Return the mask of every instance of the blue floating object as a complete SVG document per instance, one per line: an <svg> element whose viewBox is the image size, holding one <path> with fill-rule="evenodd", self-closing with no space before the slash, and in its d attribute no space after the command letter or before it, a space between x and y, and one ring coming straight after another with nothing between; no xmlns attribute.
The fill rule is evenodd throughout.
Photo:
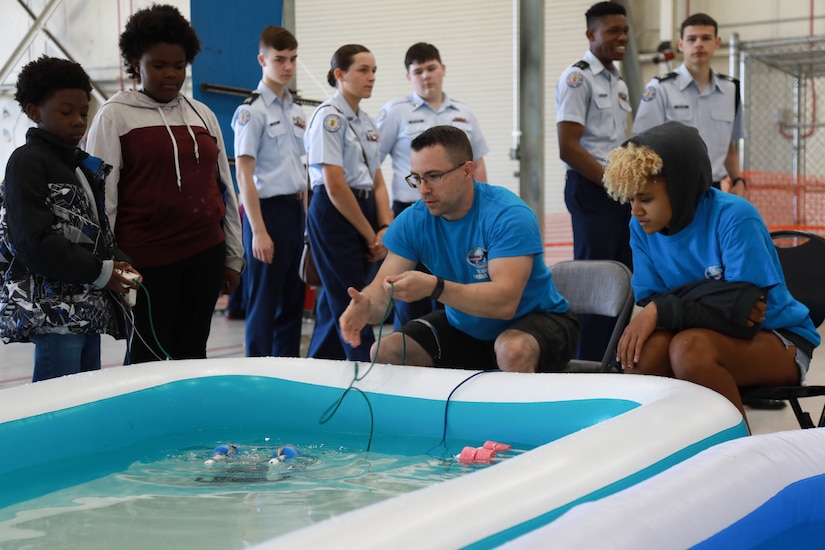
<svg viewBox="0 0 825 550"><path fill-rule="evenodd" d="M291 459L296 457L300 455L301 453L300 449L292 445L285 445L280 447L273 453L271 458L282 460Z"/></svg>
<svg viewBox="0 0 825 550"><path fill-rule="evenodd" d="M218 455L225 456L234 454L240 452L241 448L231 444L223 444L214 448L212 452L212 456Z"/></svg>

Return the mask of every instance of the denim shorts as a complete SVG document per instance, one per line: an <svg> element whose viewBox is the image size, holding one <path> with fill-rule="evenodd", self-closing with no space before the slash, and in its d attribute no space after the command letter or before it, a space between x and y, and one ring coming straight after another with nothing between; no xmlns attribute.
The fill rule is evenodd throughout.
<svg viewBox="0 0 825 550"><path fill-rule="evenodd" d="M773 332L783 343L786 349L792 346L796 346L795 362L799 368L800 376L799 385L803 384L810 366L811 357L803 350L793 342L784 336L779 331L774 330Z"/></svg>

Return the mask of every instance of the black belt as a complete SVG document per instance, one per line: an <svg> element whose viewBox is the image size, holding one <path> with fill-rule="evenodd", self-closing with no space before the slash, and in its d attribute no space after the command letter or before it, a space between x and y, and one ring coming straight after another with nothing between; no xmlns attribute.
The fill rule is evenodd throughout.
<svg viewBox="0 0 825 550"><path fill-rule="evenodd" d="M268 197L263 198L259 199L262 201L271 200L279 200L288 199L302 201L304 197L304 191L299 191L301 192L287 194L283 195L276 195Z"/></svg>
<svg viewBox="0 0 825 550"><path fill-rule="evenodd" d="M356 198L369 199L373 193L373 189L350 188L353 194ZM327 193L325 185L319 185L312 189L314 193L320 191L324 193Z"/></svg>

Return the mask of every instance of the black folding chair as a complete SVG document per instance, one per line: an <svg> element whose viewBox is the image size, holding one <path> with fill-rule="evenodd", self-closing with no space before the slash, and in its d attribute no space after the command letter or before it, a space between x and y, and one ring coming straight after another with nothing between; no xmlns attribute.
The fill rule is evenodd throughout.
<svg viewBox="0 0 825 550"><path fill-rule="evenodd" d="M801 231L786 230L771 232L780 259L788 288L794 297L808 307L813 324L818 328L825 319L825 239L817 235ZM776 400L789 402L801 428L825 427L825 405L820 414L818 424L814 425L810 414L801 408L799 399L818 396L825 396L825 386L761 386L741 387L740 391L743 401L756 400Z"/></svg>
<svg viewBox="0 0 825 550"><path fill-rule="evenodd" d="M557 263L551 267L553 280L558 290L570 303L571 311L576 314L594 314L617 318L607 347L600 362L574 359L561 372L610 372L615 361L617 344L629 320L634 304L630 270L621 262L610 260L571 260Z"/></svg>

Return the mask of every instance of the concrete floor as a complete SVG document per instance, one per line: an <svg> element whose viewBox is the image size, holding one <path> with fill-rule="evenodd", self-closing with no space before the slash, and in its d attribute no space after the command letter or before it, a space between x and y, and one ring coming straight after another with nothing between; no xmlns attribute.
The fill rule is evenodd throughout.
<svg viewBox="0 0 825 550"><path fill-rule="evenodd" d="M244 332L245 322L241 320L227 320L222 316L220 301L212 319L212 327L207 352L208 358L235 357L244 357ZM32 369L33 344L14 343L0 346L0 389L30 382ZM754 434L768 433L798 428L798 424L789 406L779 410L748 410L748 420ZM115 340L108 336L104 336L102 342L102 366L106 368L122 365L125 348L125 342ZM825 385L825 352L820 349L815 354L808 377L807 383L813 385ZM802 400L803 409L809 411L816 424L825 401L825 397L815 397ZM305 354L308 338L311 333L313 325L311 319L304 322L304 340L302 348ZM2 393L0 393L0 406L2 406ZM391 327L386 327L385 332L391 331Z"/></svg>

